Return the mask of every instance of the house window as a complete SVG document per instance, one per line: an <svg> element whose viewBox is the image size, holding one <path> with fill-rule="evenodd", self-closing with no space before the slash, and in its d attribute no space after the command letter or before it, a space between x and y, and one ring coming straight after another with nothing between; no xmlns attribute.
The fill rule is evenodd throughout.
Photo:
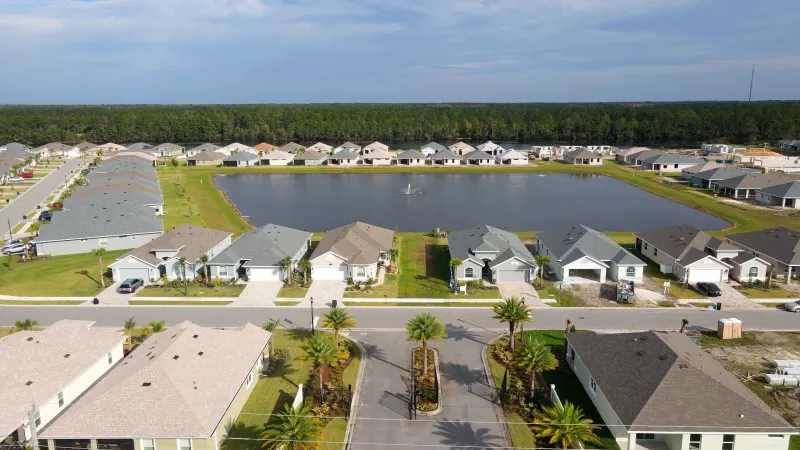
<svg viewBox="0 0 800 450"><path fill-rule="evenodd" d="M35 426L36 427L38 428L41 424L41 419L39 410L35 410L33 414Z"/></svg>
<svg viewBox="0 0 800 450"><path fill-rule="evenodd" d="M735 435L726 434L728 435L723 435L722 448L722 450L732 450L734 449L735 439Z"/></svg>
<svg viewBox="0 0 800 450"><path fill-rule="evenodd" d="M228 276L228 267L226 266L219 266L217 270L218 274L218 276Z"/></svg>
<svg viewBox="0 0 800 450"><path fill-rule="evenodd" d="M751 267L749 270L749 277L758 277L758 268L756 267Z"/></svg>
<svg viewBox="0 0 800 450"><path fill-rule="evenodd" d="M647 250L648 248L648 243L645 242L644 245L644 249Z"/></svg>
<svg viewBox="0 0 800 450"><path fill-rule="evenodd" d="M592 378L590 378L590 388L592 392L592 393L596 393L596 390L597 386L595 380Z"/></svg>
<svg viewBox="0 0 800 450"><path fill-rule="evenodd" d="M251 385L253 377L252 372L250 372L247 377L246 382L247 387L249 387Z"/></svg>
<svg viewBox="0 0 800 450"><path fill-rule="evenodd" d="M465 271L465 278L473 278L474 270L473 268L466 268Z"/></svg>
<svg viewBox="0 0 800 450"><path fill-rule="evenodd" d="M59 407L63 406L64 402L63 393L61 392L60 391L57 395L58 405Z"/></svg>
<svg viewBox="0 0 800 450"><path fill-rule="evenodd" d="M701 449L702 441L702 435L700 434L690 434L689 443L689 449L692 450L699 450Z"/></svg>
<svg viewBox="0 0 800 450"><path fill-rule="evenodd" d="M655 440L655 434L651 433L637 433L636 436L636 440Z"/></svg>
<svg viewBox="0 0 800 450"><path fill-rule="evenodd" d="M657 256L658 254L658 249L656 248L654 248L653 252L654 256Z"/></svg>
<svg viewBox="0 0 800 450"><path fill-rule="evenodd" d="M192 450L192 448L191 439L178 439L178 450Z"/></svg>
<svg viewBox="0 0 800 450"><path fill-rule="evenodd" d="M141 444L142 450L154 450L156 449L155 445L155 441L152 439L142 439Z"/></svg>
<svg viewBox="0 0 800 450"><path fill-rule="evenodd" d="M626 270L626 276L631 277L635 276L635 268L633 267L627 267Z"/></svg>
<svg viewBox="0 0 800 450"><path fill-rule="evenodd" d="M99 240L99 246L104 247L108 245L108 239L106 238L102 238L100 239Z"/></svg>
<svg viewBox="0 0 800 450"><path fill-rule="evenodd" d="M379 257L382 261L383 260L387 259L386 252L382 251L381 250Z"/></svg>
<svg viewBox="0 0 800 450"><path fill-rule="evenodd" d="M358 277L362 277L366 276L366 272L365 267L357 267L356 270L356 274Z"/></svg>
<svg viewBox="0 0 800 450"><path fill-rule="evenodd" d="M113 360L113 357L111 352L108 352L107 355L107 359L109 364L112 364Z"/></svg>

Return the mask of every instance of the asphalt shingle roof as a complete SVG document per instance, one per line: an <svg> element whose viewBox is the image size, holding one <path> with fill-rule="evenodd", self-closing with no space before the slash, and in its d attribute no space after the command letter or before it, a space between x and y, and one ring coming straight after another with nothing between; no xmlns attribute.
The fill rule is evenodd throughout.
<svg viewBox="0 0 800 450"><path fill-rule="evenodd" d="M599 159L599 155L589 150L583 149L577 149L572 151L568 152L564 155L566 158L575 159Z"/></svg>
<svg viewBox="0 0 800 450"><path fill-rule="evenodd" d="M476 227L454 231L448 235L448 246L451 257L462 261L469 259L481 263L481 258L476 258L474 252L491 252L497 255L490 265L495 266L511 258L516 257L532 264L534 258L530 252L515 234L489 225L484 225Z"/></svg>
<svg viewBox="0 0 800 450"><path fill-rule="evenodd" d="M272 267L277 266L280 260L288 256L293 257L312 236L309 232L273 224L269 224L244 234L211 260L208 264L215 265L231 265L247 259L246 267Z"/></svg>
<svg viewBox="0 0 800 450"><path fill-rule="evenodd" d="M786 183L772 186L761 189L761 192L769 194L775 196L783 198L800 198L800 181L793 181Z"/></svg>
<svg viewBox="0 0 800 450"><path fill-rule="evenodd" d="M221 160L227 157L225 154L214 151L208 150L200 151L194 155L187 158L187 160L192 161L212 161Z"/></svg>
<svg viewBox="0 0 800 450"><path fill-rule="evenodd" d="M710 180L723 180L753 173L759 173L760 171L753 169L748 169L733 167L724 167L719 167L705 170L695 173L694 176L699 179Z"/></svg>
<svg viewBox="0 0 800 450"><path fill-rule="evenodd" d="M468 160L491 160L495 159L494 156L488 154L483 151L479 150L474 151L467 154L463 155L463 159Z"/></svg>
<svg viewBox="0 0 800 450"><path fill-rule="evenodd" d="M154 266L160 265L164 261L155 256L155 250L178 250L176 258L186 258L187 263L192 263L233 234L229 232L216 230L188 224L184 224L163 234L157 238L120 257L116 261L122 261L133 256Z"/></svg>
<svg viewBox="0 0 800 450"><path fill-rule="evenodd" d="M231 155L224 158L223 161L246 161L259 160L259 155L248 152L241 151L236 153L232 153Z"/></svg>
<svg viewBox="0 0 800 450"><path fill-rule="evenodd" d="M691 174L695 174L709 170L723 167L725 166L721 164L716 162L704 162L684 169L681 171Z"/></svg>
<svg viewBox="0 0 800 450"><path fill-rule="evenodd" d="M647 231L634 233L636 236L652 245L662 252L677 260L681 265L685 266L711 255L704 252L707 247L715 250L742 251L735 247L689 225L684 224Z"/></svg>
<svg viewBox="0 0 800 450"><path fill-rule="evenodd" d="M456 160L464 160L464 156L458 155L447 149L444 149L439 151L428 157L432 160L447 160L451 159ZM488 157L491 158L491 156Z"/></svg>
<svg viewBox="0 0 800 450"><path fill-rule="evenodd" d="M313 151L306 151L302 153L295 156L293 160L324 160L328 158L328 155L319 152ZM346 150L341 150L344 151Z"/></svg>
<svg viewBox="0 0 800 450"><path fill-rule="evenodd" d="M313 260L324 254L331 252L347 260L348 264L371 264L377 262L381 251L387 251L392 248L394 239L394 231L361 222L354 222L328 231L315 249L309 259Z"/></svg>
<svg viewBox="0 0 800 450"><path fill-rule="evenodd" d="M528 156L516 150L510 149L498 155L498 158L502 160L506 159L515 160L513 159L529 160Z"/></svg>
<svg viewBox="0 0 800 450"><path fill-rule="evenodd" d="M392 159L393 155L389 151L382 149L377 149L363 156L362 155L362 159ZM340 151L337 155L341 153Z"/></svg>
<svg viewBox="0 0 800 450"><path fill-rule="evenodd" d="M447 149L446 147L438 143L434 142L430 142L420 147L421 149L428 148L434 150L434 152L442 151Z"/></svg>
<svg viewBox="0 0 800 450"><path fill-rule="evenodd" d="M296 156L290 153L278 150L274 150L270 151L264 153L261 159L266 159L287 160L292 160Z"/></svg>
<svg viewBox="0 0 800 450"><path fill-rule="evenodd" d="M800 232L783 227L767 229L724 236L734 244L739 244L788 265L800 265Z"/></svg>
<svg viewBox="0 0 800 450"><path fill-rule="evenodd" d="M302 150L304 150L307 148L305 146L298 144L294 142L290 142L279 147L278 150L279 150L291 153L295 153Z"/></svg>
<svg viewBox="0 0 800 450"><path fill-rule="evenodd" d="M130 145L126 147L129 150L148 150L152 148L152 145L147 143L139 142Z"/></svg>
<svg viewBox="0 0 800 450"><path fill-rule="evenodd" d="M792 181L792 179L783 175L775 173L750 173L752 174L743 175L732 178L730 178L717 182L717 185L734 189L760 189L781 184L784 184Z"/></svg>
<svg viewBox="0 0 800 450"><path fill-rule="evenodd" d="M327 157L330 160L336 160L353 159L357 159L361 156L359 154L349 150L341 150Z"/></svg>
<svg viewBox="0 0 800 450"><path fill-rule="evenodd" d="M171 143L163 143L156 146L154 147L157 149L161 149L175 151L182 151L184 147Z"/></svg>
<svg viewBox="0 0 800 450"><path fill-rule="evenodd" d="M417 150L407 150L397 155L397 159L399 160L404 159L423 159L423 160L427 158L423 153Z"/></svg>
<svg viewBox="0 0 800 450"><path fill-rule="evenodd" d="M704 162L702 159L666 153L664 154L652 156L643 161L652 164L701 164Z"/></svg>
<svg viewBox="0 0 800 450"><path fill-rule="evenodd" d="M587 256L599 261L612 261L618 264L633 266L645 266L647 265L604 234L583 225L576 225L564 230L551 232L541 232L536 235L537 239L554 254L557 259L564 261L568 255L576 250Z"/></svg>

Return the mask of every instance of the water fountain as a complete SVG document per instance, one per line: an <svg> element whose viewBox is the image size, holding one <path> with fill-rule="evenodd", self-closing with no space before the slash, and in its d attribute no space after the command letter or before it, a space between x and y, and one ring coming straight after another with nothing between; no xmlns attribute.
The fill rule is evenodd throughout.
<svg viewBox="0 0 800 450"><path fill-rule="evenodd" d="M417 196L421 195L424 193L418 188L413 188L412 190L411 183L409 183L406 188L402 189L399 190L396 194L396 195Z"/></svg>

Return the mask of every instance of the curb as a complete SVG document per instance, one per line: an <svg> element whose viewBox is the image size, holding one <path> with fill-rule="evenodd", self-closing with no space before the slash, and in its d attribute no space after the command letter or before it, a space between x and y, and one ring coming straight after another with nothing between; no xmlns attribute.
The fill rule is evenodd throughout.
<svg viewBox="0 0 800 450"><path fill-rule="evenodd" d="M508 446L512 445L509 431L505 416L502 412L502 405L499 404L497 390L488 362L488 352L489 346L505 335L500 335L489 341L489 343L485 345L481 351L481 358L483 365L485 375L490 389L491 389L493 402L500 410L499 415L497 409L494 410L497 422L500 423L503 431L504 437Z"/></svg>
<svg viewBox="0 0 800 450"><path fill-rule="evenodd" d="M356 339L342 335L346 338L354 342L358 347L361 354L361 361L358 372L356 383L354 387L354 393L351 402L351 413L348 419L348 423L342 449L345 450L349 448L356 417L359 394L363 380L363 375L367 361L367 356L366 351L362 344Z"/></svg>

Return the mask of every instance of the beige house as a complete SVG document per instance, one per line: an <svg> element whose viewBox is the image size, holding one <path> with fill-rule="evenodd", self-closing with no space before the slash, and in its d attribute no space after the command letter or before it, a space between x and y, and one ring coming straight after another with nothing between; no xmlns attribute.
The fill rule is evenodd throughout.
<svg viewBox="0 0 800 450"><path fill-rule="evenodd" d="M361 157L363 164L368 165L391 165L393 160L393 155L389 152L383 149L379 149L366 154Z"/></svg>
<svg viewBox="0 0 800 450"><path fill-rule="evenodd" d="M467 154L476 150L473 146L470 145L463 142L459 142L450 146L449 145L449 150L458 155L462 156Z"/></svg>
<svg viewBox="0 0 800 450"><path fill-rule="evenodd" d="M263 153L260 160L260 165L284 166L289 165L294 160L295 156L293 154L279 150L274 150L272 151L268 151Z"/></svg>
<svg viewBox="0 0 800 450"><path fill-rule="evenodd" d="M215 151L205 150L197 153L192 156L187 157L187 164L190 166L217 166L222 164L222 160L226 157L226 155Z"/></svg>
<svg viewBox="0 0 800 450"><path fill-rule="evenodd" d="M490 165L495 165L496 163L495 157L483 151L479 150L476 150L463 156L463 158L467 165L477 165L481 166Z"/></svg>
<svg viewBox="0 0 800 450"><path fill-rule="evenodd" d="M333 147L327 144L320 142L318 142L306 148L307 151L315 151L328 154L332 152L333 151Z"/></svg>
<svg viewBox="0 0 800 450"><path fill-rule="evenodd" d="M233 329L218 329L201 327L187 321L167 330L153 335L129 355L40 433L39 438L47 441L48 450L79 446L83 448L114 448L124 450L219 450L259 378L267 353L271 334L252 324Z"/></svg>
<svg viewBox="0 0 800 450"><path fill-rule="evenodd" d="M378 150L383 150L388 152L389 150L388 145L375 141L363 147L361 151L362 155L366 155Z"/></svg>
<svg viewBox="0 0 800 450"><path fill-rule="evenodd" d="M312 265L312 278L316 280L346 280L351 277L356 282L378 277L378 264L388 262L388 253L394 243L394 231L361 222L354 222L347 225L328 231L315 249L309 259Z"/></svg>

